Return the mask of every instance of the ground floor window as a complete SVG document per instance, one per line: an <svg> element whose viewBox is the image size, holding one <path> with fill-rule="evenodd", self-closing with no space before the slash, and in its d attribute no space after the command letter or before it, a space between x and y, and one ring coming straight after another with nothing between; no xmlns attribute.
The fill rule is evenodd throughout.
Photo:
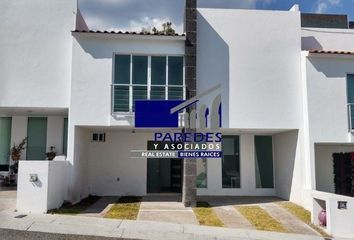
<svg viewBox="0 0 354 240"><path fill-rule="evenodd" d="M10 149L11 133L11 128L12 118L10 117L0 117L0 171L8 171L9 165L9 153Z"/></svg>
<svg viewBox="0 0 354 240"><path fill-rule="evenodd" d="M197 188L207 188L207 159L205 158L199 159L198 157L197 162Z"/></svg>
<svg viewBox="0 0 354 240"><path fill-rule="evenodd" d="M27 134L27 151L26 155L28 160L45 160L46 158L46 154L45 156L46 151L47 129L47 118L45 117L29 117L28 119Z"/></svg>
<svg viewBox="0 0 354 240"><path fill-rule="evenodd" d="M255 163L256 183L256 187L259 188L272 188L274 187L273 166L273 151L272 136L255 136Z"/></svg>
<svg viewBox="0 0 354 240"><path fill-rule="evenodd" d="M222 165L222 187L225 188L240 188L240 161L239 140L239 136L223 136L222 139L222 148L223 152Z"/></svg>

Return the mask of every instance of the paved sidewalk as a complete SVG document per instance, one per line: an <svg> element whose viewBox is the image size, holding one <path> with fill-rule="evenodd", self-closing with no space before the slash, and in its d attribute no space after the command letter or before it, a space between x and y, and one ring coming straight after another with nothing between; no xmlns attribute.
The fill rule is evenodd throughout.
<svg viewBox="0 0 354 240"><path fill-rule="evenodd" d="M120 220L75 216L53 215L44 214L42 215L33 215L21 216L19 213L7 211L0 211L0 233L1 239L9 240L18 239L67 239L106 239L102 237L107 237L119 239L140 239L144 240L149 239L158 240L181 239L190 240L188 239L238 240L322 240L325 238L316 236L289 234L251 230L241 229L234 229L200 226L196 225L154 222L148 221L142 221ZM5 229L15 229L20 231L11 231ZM96 236L94 237L82 237L84 236Z"/></svg>
<svg viewBox="0 0 354 240"><path fill-rule="evenodd" d="M16 187L0 187L0 211L3 210L15 210L16 206L16 196L17 194Z"/></svg>

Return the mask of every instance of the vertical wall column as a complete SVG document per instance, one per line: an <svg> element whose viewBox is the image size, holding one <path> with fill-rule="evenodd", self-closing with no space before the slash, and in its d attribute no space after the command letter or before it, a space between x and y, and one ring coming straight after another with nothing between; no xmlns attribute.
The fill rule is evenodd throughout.
<svg viewBox="0 0 354 240"><path fill-rule="evenodd" d="M194 97L196 94L196 57L197 23L196 14L197 0L186 0L185 17L185 29L186 33L185 52L185 77L187 92L186 90L187 95L186 98L188 99ZM182 196L182 200L185 206L196 206L196 159L192 158L185 158L183 166L183 181ZM195 129L186 129L186 132L195 132ZM193 110L194 107L190 107L189 111Z"/></svg>

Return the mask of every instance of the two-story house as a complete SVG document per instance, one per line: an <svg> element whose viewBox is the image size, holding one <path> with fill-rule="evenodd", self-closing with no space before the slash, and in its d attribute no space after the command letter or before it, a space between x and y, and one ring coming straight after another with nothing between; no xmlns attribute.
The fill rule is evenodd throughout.
<svg viewBox="0 0 354 240"><path fill-rule="evenodd" d="M335 158L333 154L354 152L352 132L354 119L354 32L345 15L303 14L296 5L288 11L280 11L198 8L195 0L186 0L185 33L173 35L97 30L89 30L75 2L67 0L43 1L7 0L0 3L1 14L0 19L0 50L2 58L0 65L0 171L7 171L12 162L8 156L8 150L13 143L18 144L23 138L27 138L27 147L22 156L19 171L17 208L21 211L43 212L60 206L64 201L77 202L89 195L146 195L152 193L175 193L184 195L185 204L193 204L197 196L277 196L297 203L312 211L314 216L322 209L326 209L332 222L328 227L329 232L343 236L353 234L348 226L354 212L354 182L338 187L343 178L336 176ZM222 159L171 159L131 158L131 151L147 149L155 131L172 131L164 128L136 128L134 122L135 100L184 100L203 92L219 83L222 106ZM65 161L45 161L45 154L51 146L55 147L57 155L66 155ZM347 202L347 211L337 212L337 201ZM41 181L41 185L27 180L34 175ZM333 226L341 219L342 228ZM210 104L206 97L200 101Z"/></svg>

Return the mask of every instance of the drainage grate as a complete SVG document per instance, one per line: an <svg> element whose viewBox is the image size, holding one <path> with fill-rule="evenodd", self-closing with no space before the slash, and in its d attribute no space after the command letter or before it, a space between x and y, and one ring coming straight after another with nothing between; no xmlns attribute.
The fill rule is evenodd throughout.
<svg viewBox="0 0 354 240"><path fill-rule="evenodd" d="M27 216L28 215L22 214L20 215L18 215L13 218L23 218Z"/></svg>

